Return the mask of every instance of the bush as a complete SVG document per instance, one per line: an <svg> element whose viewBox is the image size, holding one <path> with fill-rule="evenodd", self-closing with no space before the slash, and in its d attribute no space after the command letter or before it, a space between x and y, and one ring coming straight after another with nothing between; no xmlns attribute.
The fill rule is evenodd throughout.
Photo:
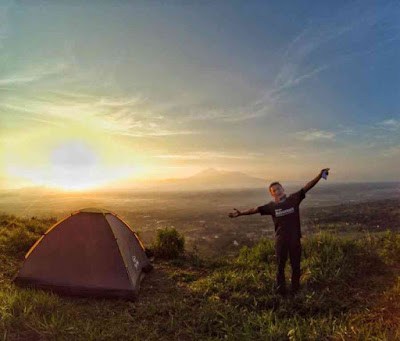
<svg viewBox="0 0 400 341"><path fill-rule="evenodd" d="M172 228L167 228L158 230L157 233L156 240L153 246L153 250L156 256L165 259L174 259L184 254L185 248L185 240L183 235L176 229L171 227Z"/></svg>

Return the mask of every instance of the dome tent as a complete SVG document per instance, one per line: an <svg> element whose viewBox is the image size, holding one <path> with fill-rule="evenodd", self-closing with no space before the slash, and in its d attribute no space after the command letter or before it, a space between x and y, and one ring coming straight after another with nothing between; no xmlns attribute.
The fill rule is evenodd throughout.
<svg viewBox="0 0 400 341"><path fill-rule="evenodd" d="M145 253L143 245L129 225L120 218L116 214L106 210L92 209L84 209L75 212L58 222L48 230L32 247L26 255L21 269L15 280L17 285L51 290L62 294L97 297L115 297L133 299L137 296L141 281L145 273L151 270L152 266Z"/></svg>

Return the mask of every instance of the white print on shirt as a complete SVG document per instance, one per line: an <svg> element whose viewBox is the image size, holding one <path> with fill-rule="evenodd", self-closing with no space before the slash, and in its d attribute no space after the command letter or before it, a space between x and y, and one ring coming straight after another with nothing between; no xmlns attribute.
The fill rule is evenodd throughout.
<svg viewBox="0 0 400 341"><path fill-rule="evenodd" d="M139 265L139 262L135 256L132 256L132 261L136 269L138 269Z"/></svg>
<svg viewBox="0 0 400 341"><path fill-rule="evenodd" d="M276 209L275 212L275 216L277 217L284 216L289 214L294 213L294 209L293 207L291 208L283 210L281 209Z"/></svg>

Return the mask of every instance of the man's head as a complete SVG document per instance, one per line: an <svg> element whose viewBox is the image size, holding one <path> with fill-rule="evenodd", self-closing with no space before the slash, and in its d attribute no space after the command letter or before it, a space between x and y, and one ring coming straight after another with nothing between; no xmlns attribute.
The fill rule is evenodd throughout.
<svg viewBox="0 0 400 341"><path fill-rule="evenodd" d="M271 196L276 200L281 200L285 195L285 191L281 184L278 182L274 182L270 184L269 188Z"/></svg>

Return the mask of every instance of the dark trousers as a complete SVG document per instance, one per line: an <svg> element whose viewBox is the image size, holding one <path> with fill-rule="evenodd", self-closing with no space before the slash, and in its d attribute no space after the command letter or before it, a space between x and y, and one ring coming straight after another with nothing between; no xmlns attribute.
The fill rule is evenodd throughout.
<svg viewBox="0 0 400 341"><path fill-rule="evenodd" d="M277 261L276 288L277 292L282 294L286 293L285 272L285 267L288 256L290 257L290 260L292 272L291 282L292 286L292 291L296 292L299 289L300 275L301 244L300 239L287 240L283 239L277 239L275 244L275 248Z"/></svg>

